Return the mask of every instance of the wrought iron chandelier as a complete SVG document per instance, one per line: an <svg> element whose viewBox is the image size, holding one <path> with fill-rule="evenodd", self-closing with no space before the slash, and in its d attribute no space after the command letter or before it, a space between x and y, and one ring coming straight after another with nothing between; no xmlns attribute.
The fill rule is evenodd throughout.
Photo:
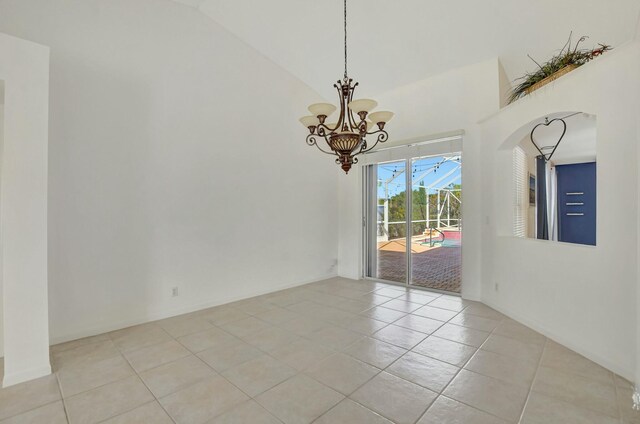
<svg viewBox="0 0 640 424"><path fill-rule="evenodd" d="M388 134L385 130L385 125L393 116L393 112L381 111L370 113L377 105L376 100L366 99L353 100L353 95L358 83L349 78L347 72L347 7L346 0L344 1L344 77L334 85L338 92L340 112L336 122L327 124L326 119L335 112L337 107L329 103L319 103L310 105L308 109L312 115L303 117L299 120L309 131L305 142L310 146L315 146L324 153L337 156L336 162L347 173L358 160L357 155L370 151L379 143L384 143L388 138ZM318 143L318 139L324 139L331 151L324 150ZM367 138L374 141L370 146Z"/></svg>

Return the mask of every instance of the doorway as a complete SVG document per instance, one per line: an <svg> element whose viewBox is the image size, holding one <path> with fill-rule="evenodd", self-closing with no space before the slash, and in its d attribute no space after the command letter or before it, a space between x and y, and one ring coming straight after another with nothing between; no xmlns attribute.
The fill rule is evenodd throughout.
<svg viewBox="0 0 640 424"><path fill-rule="evenodd" d="M446 154L412 157L400 160L374 163L365 167L365 277L392 283L452 293L461 293L462 235L462 157L459 151Z"/></svg>

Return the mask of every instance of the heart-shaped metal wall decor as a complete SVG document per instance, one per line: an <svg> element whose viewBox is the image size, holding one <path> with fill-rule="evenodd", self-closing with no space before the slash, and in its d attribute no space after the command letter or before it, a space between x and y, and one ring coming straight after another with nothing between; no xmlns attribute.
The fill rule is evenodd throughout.
<svg viewBox="0 0 640 424"><path fill-rule="evenodd" d="M539 152L541 157L546 161L550 161L558 146L562 140L566 133L567 127L566 122L561 118L557 118L550 120L547 118L545 118L545 122L537 124L538 125L534 126L530 134L530 139L533 144ZM555 123L555 122L559 122L562 126L562 132L558 140L555 144L541 147L535 142L534 138L534 134L537 129L542 126L548 127ZM547 150L547 153L543 152Z"/></svg>

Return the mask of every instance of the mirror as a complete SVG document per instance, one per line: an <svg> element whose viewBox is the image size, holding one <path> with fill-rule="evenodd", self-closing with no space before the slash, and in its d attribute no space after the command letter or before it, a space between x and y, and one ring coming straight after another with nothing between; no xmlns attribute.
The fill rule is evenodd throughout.
<svg viewBox="0 0 640 424"><path fill-rule="evenodd" d="M528 133L513 150L514 208L513 230L515 236L587 245L596 245L596 188L597 184L596 165L596 119L594 115L578 112L570 114L554 114L543 117L538 121L533 123Z"/></svg>

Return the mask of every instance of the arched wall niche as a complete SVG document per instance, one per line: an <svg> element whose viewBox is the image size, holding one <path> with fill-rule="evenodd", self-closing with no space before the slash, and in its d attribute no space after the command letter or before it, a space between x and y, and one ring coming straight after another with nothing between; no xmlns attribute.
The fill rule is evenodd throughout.
<svg viewBox="0 0 640 424"><path fill-rule="evenodd" d="M597 116L590 112L578 110L564 110L556 112L551 112L527 121L507 136L497 148L496 157L496 167L500 177L496 179L496 193L502 194L498 197L501 201L499 214L504 217L496 222L497 231L500 236L513 236L513 200L512 195L515 189L515 182L513 178L513 151L516 146L523 146L529 155L538 154L530 143L530 135L533 128L537 125L545 122L545 118L549 120L564 118L567 125L567 131L561 143L563 148L567 142L574 143L574 131L583 132L588 127L593 128L597 139ZM549 135L555 136L557 128L551 128Z"/></svg>
<svg viewBox="0 0 640 424"><path fill-rule="evenodd" d="M545 118L549 118L549 120L565 117L579 113L595 116L595 113L591 111L579 110L565 110L563 111L552 112L540 115L526 122L524 122L508 136L504 140L498 148L498 150L510 150L520 143L523 138L528 138L532 128L539 123L544 122ZM568 121L571 118L567 118Z"/></svg>

